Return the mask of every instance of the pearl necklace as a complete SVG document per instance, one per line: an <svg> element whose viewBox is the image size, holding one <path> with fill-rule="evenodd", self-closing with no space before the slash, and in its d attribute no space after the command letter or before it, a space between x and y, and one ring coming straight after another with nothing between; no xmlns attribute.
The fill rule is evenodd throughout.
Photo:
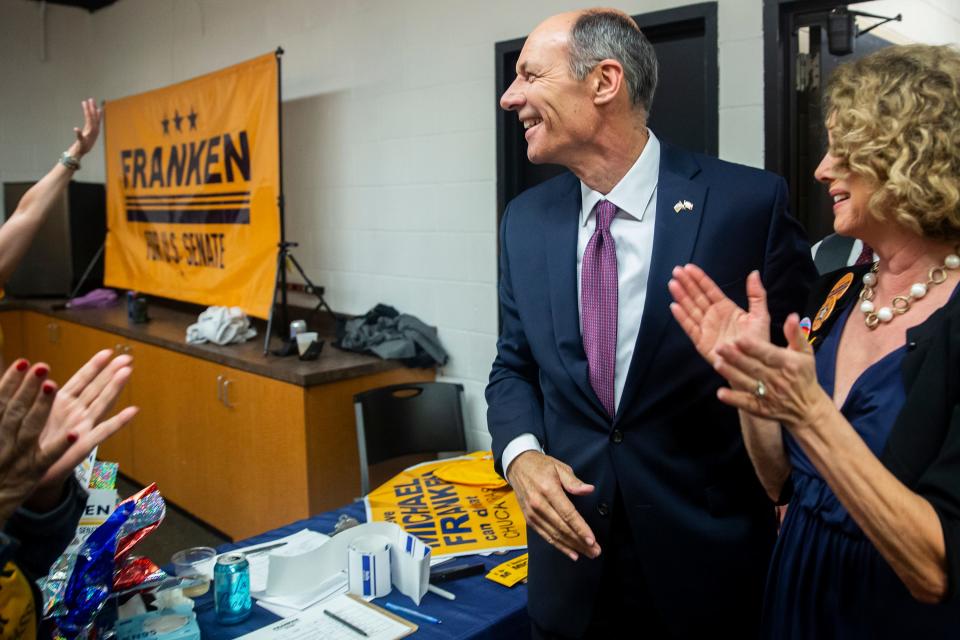
<svg viewBox="0 0 960 640"><path fill-rule="evenodd" d="M957 246L954 253L947 255L942 266L931 267L928 272L928 277L926 283L914 283L907 295L898 296L893 298L889 307L885 306L876 310L873 300L878 279L877 274L879 263L875 261L871 270L863 276L863 288L859 295L860 309L864 316L866 326L872 330L876 328L880 322L889 323L895 315L901 315L907 312L914 301L924 296L932 285L942 284L948 277L947 269L954 270L960 268L960 246Z"/></svg>

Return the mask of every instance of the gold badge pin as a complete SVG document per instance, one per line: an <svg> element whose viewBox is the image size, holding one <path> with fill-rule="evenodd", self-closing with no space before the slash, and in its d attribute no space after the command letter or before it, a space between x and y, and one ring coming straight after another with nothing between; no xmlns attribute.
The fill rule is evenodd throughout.
<svg viewBox="0 0 960 640"><path fill-rule="evenodd" d="M836 303L850 287L853 281L853 273L847 273L836 282L831 289L824 303L820 308L813 321L811 329L814 332L818 331L824 322L834 310Z"/></svg>
<svg viewBox="0 0 960 640"><path fill-rule="evenodd" d="M849 288L853 281L853 273L847 273L839 280L835 284L828 295L828 298L840 299Z"/></svg>
<svg viewBox="0 0 960 640"><path fill-rule="evenodd" d="M831 314L835 308L836 298L832 297L828 297L827 299L817 312L812 324L812 331L815 332L819 330L823 323Z"/></svg>

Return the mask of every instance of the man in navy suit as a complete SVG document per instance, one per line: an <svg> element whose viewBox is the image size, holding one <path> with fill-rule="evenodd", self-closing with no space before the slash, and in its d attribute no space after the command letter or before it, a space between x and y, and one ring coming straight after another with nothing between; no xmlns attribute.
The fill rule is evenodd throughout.
<svg viewBox="0 0 960 640"><path fill-rule="evenodd" d="M671 317L667 284L676 265L696 262L744 308L746 275L757 269L768 292L773 327L802 305L815 274L806 240L788 212L785 182L773 174L682 151L658 140L645 124L658 76L653 48L628 16L612 10L588 10L549 18L529 35L517 64L517 78L499 101L522 120L531 162L562 164L570 171L523 193L508 205L501 227L500 297L502 329L486 395L495 460L517 494L529 527L529 609L535 638L614 637L631 628L638 637L698 637L723 630L741 639L756 636L766 568L776 532L775 512L754 474L742 441L737 415L714 399L721 382Z"/></svg>

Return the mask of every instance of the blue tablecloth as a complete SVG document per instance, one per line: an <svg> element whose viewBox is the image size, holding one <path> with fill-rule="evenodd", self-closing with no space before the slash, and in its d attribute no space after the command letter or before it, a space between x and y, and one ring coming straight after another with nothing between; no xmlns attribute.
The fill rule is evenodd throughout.
<svg viewBox="0 0 960 640"><path fill-rule="evenodd" d="M408 597L394 590L390 595L373 601L380 605L389 602L418 610L441 620L442 624L436 625L413 620L420 627L414 637L426 639L488 639L493 640L528 639L530 635L526 610L527 588L522 584L509 589L490 581L479 575L444 583L440 586L458 596L455 601L449 601L431 593L426 594L417 608ZM278 617L254 603L252 615L243 623L228 626L217 624L212 604L212 587L209 593L195 600L198 620L203 639L222 640L233 639L276 621ZM356 502L341 509L329 512L288 525L249 539L219 547L217 551L224 552L237 548L266 542L292 534L305 528L330 535L340 514L346 514L365 522L365 510L362 502ZM518 551L506 555L470 556L470 560L482 559L488 570L505 561L522 553Z"/></svg>

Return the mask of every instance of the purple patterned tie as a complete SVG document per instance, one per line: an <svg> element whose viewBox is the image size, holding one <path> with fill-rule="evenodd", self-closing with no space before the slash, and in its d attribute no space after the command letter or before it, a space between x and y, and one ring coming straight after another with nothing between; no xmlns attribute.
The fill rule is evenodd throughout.
<svg viewBox="0 0 960 640"><path fill-rule="evenodd" d="M856 266L867 264L872 264L874 261L874 252L872 248L864 242L863 247L859 255L854 264Z"/></svg>
<svg viewBox="0 0 960 640"><path fill-rule="evenodd" d="M581 312L583 345L587 358L590 383L608 414L613 417L615 413L614 394L614 381L616 357L618 305L618 278L615 243L610 231L610 225L617 211L617 206L602 199L595 205L596 228L586 247L582 260L581 277Z"/></svg>

